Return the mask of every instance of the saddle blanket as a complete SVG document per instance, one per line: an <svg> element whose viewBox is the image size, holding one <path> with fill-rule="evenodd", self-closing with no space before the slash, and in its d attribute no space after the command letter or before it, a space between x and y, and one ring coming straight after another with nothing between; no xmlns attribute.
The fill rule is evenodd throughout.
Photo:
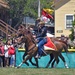
<svg viewBox="0 0 75 75"><path fill-rule="evenodd" d="M51 40L50 37L47 37L47 42L44 46L44 50L57 50L56 46L54 44Z"/></svg>
<svg viewBox="0 0 75 75"><path fill-rule="evenodd" d="M48 47L44 45L44 50L55 50L55 49Z"/></svg>

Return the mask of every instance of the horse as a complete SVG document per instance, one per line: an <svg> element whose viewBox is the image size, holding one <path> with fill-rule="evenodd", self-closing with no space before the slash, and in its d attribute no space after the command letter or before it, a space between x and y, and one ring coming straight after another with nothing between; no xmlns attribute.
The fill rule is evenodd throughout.
<svg viewBox="0 0 75 75"><path fill-rule="evenodd" d="M26 49L29 51L26 51L26 56L24 60L22 62L18 67L20 67L22 64L28 62L26 61L31 59L31 58L36 56L38 50L38 46L37 48L36 43L33 42L32 38L30 33L26 34L27 35L23 34L25 35L19 39L18 42L19 43L25 42L24 43L27 45L25 46L29 49ZM52 38L53 42L55 45L57 49L58 50L44 50L43 54L41 55L44 56L45 56L49 54L49 55L53 54L54 58L54 61L56 61L57 65L59 61L58 56L62 59L65 64L65 67L68 68L67 64L66 63L64 58L61 53L64 47L65 51L68 51L65 43L53 40L55 38ZM47 65L46 67L48 67L50 63L52 60L50 60ZM37 65L38 67L38 61L36 59Z"/></svg>

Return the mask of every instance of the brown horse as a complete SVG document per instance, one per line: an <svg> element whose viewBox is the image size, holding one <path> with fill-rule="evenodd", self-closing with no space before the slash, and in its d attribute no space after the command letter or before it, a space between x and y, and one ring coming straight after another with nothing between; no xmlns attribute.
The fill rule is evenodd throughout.
<svg viewBox="0 0 75 75"><path fill-rule="evenodd" d="M26 61L31 59L31 58L36 56L38 49L38 47L37 47L35 42L34 41L30 32L27 34L23 34L25 35L21 37L18 41L18 43L20 43L24 42L26 46L27 50L27 53L25 59L23 61L18 67L20 67L22 64L28 62ZM52 38L52 40L55 45L57 49L58 50L44 50L43 54L41 55L44 56L45 56L49 54L49 55L52 54L53 54L54 58L54 61L56 61L57 65L59 61L58 56L62 59L65 64L65 67L68 68L68 67L63 56L62 57L61 53L63 49L66 51L68 51L66 44L62 42L57 41L56 39ZM50 60L47 65L46 67L48 67L50 63L52 60ZM37 63L38 65L38 61L36 61Z"/></svg>

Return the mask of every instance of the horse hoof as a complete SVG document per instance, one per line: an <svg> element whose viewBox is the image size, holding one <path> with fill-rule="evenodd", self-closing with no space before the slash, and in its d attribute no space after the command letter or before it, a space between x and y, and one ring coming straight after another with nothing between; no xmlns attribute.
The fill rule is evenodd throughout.
<svg viewBox="0 0 75 75"><path fill-rule="evenodd" d="M55 66L51 66L51 68L57 68Z"/></svg>
<svg viewBox="0 0 75 75"><path fill-rule="evenodd" d="M67 66L66 68L68 69L70 67Z"/></svg>
<svg viewBox="0 0 75 75"><path fill-rule="evenodd" d="M18 68L16 67L15 67L16 69Z"/></svg>
<svg viewBox="0 0 75 75"><path fill-rule="evenodd" d="M16 68L17 69L21 67L19 66L18 66L14 68Z"/></svg>
<svg viewBox="0 0 75 75"><path fill-rule="evenodd" d="M48 68L49 66L48 65L44 68Z"/></svg>

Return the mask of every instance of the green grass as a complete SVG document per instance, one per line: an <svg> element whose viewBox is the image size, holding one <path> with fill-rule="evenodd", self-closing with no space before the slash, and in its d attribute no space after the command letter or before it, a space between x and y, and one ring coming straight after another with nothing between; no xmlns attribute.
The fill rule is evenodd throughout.
<svg viewBox="0 0 75 75"><path fill-rule="evenodd" d="M75 75L75 69L74 68L72 69L67 69L63 68L65 69L57 68L53 69L49 68L18 68L20 69L12 68L0 68L0 75Z"/></svg>

